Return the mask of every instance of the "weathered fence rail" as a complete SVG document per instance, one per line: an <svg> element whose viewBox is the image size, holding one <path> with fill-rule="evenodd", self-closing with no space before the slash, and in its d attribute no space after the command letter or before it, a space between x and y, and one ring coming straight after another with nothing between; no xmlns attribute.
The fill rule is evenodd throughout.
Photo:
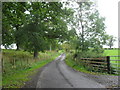
<svg viewBox="0 0 120 90"><path fill-rule="evenodd" d="M106 56L106 57L92 58L81 58L80 61L84 66L86 66L90 68L92 68L93 71L95 71L95 70L100 72L103 71L101 72L106 72L110 74L111 73L115 73L113 72L117 73L120 72L120 60L116 59L118 60L111 60L111 57L120 57L120 56Z"/></svg>
<svg viewBox="0 0 120 90"><path fill-rule="evenodd" d="M118 56L110 56L110 64L111 68L114 72L115 73L120 74L120 55L116 55Z"/></svg>

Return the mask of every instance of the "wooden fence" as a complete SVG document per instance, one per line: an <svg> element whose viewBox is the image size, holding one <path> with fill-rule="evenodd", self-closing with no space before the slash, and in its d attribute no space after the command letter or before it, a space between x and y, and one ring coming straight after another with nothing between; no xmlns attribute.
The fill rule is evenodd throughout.
<svg viewBox="0 0 120 90"><path fill-rule="evenodd" d="M106 57L92 58L82 58L80 59L80 63L87 67L89 67L92 71L105 72L109 73L110 74L114 72L118 72L120 69L118 69L120 66L118 68L118 64L120 63L115 63L115 61L120 61L120 60L114 60L114 63L110 62L112 61L111 58L112 57L120 57L118 56L106 56ZM113 63L114 64L116 64L114 66L117 65L117 67L113 67Z"/></svg>
<svg viewBox="0 0 120 90"><path fill-rule="evenodd" d="M110 67L113 71L115 73L120 74L120 56L110 56Z"/></svg>

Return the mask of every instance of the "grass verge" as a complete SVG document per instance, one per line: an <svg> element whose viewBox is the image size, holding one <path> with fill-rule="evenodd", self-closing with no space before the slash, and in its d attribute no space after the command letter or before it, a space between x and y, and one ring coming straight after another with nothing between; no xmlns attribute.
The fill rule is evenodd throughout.
<svg viewBox="0 0 120 90"><path fill-rule="evenodd" d="M70 67L77 71L78 71L90 74L97 75L110 75L110 74L104 73L96 72L89 71L87 67L84 67L84 66L77 63L72 59L72 55L71 54L67 54L66 56L65 63ZM116 75L115 74L111 74L112 75Z"/></svg>
<svg viewBox="0 0 120 90"><path fill-rule="evenodd" d="M38 56L42 58L41 60L37 59L39 60L33 62L33 58L32 60L29 60L29 66L27 65L26 67L23 67L19 65L20 63L17 63L18 62L19 62L19 60L17 61L16 62L16 66L13 68L12 64L11 66L10 65L10 62L7 62L11 59L9 58L5 61L5 65L4 65L6 72L3 72L2 83L2 87L5 88L19 88L23 86L26 81L30 80L29 76L30 76L36 73L37 71L36 69L40 68L54 60L59 54L55 52L48 52L44 54L42 53L41 53L43 57L39 56L41 55ZM26 62L25 60L28 58L25 58L22 63ZM15 51L11 51L13 52L15 53ZM22 53L24 52L19 51ZM11 67L9 67L6 66L10 66ZM10 52L10 51L6 51L9 52ZM6 57L9 55L5 56ZM10 57L13 55L9 56ZM7 69L10 68L9 70ZM52 57L51 55L52 53ZM26 65L24 65L22 64L24 66ZM20 57L20 54L19 55ZM16 56L17 58L17 55ZM50 57L47 57L48 56Z"/></svg>

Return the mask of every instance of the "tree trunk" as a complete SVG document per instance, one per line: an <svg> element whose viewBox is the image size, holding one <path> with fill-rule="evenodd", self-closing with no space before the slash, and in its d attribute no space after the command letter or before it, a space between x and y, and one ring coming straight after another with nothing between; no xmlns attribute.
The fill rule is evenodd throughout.
<svg viewBox="0 0 120 90"><path fill-rule="evenodd" d="M51 50L51 44L50 46L50 52Z"/></svg>
<svg viewBox="0 0 120 90"><path fill-rule="evenodd" d="M111 50L111 46L110 44L110 48Z"/></svg>
<svg viewBox="0 0 120 90"><path fill-rule="evenodd" d="M36 49L34 52L34 58L38 58L38 51Z"/></svg>
<svg viewBox="0 0 120 90"><path fill-rule="evenodd" d="M15 35L16 44L17 48L16 50L20 50L18 37L19 36ZM19 27L18 23L15 27L16 27L16 33L18 31Z"/></svg>
<svg viewBox="0 0 120 90"><path fill-rule="evenodd" d="M17 49L15 50L20 50L19 44L17 43L16 42Z"/></svg>
<svg viewBox="0 0 120 90"><path fill-rule="evenodd" d="M80 1L80 11L79 15L80 19L81 29L82 30L81 35L82 41L80 42L82 42L81 46L81 50L84 51L85 46L84 45L84 27L82 19L83 14L82 11L82 3Z"/></svg>

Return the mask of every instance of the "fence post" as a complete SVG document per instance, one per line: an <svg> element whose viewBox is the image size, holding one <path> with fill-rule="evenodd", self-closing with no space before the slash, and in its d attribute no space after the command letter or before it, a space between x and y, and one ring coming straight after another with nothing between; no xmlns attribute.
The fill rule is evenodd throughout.
<svg viewBox="0 0 120 90"><path fill-rule="evenodd" d="M3 62L3 58L1 58L1 67L2 69L1 69L3 73L4 68L3 70L3 65L4 65Z"/></svg>
<svg viewBox="0 0 120 90"><path fill-rule="evenodd" d="M107 64L108 74L110 74L110 56L105 57L107 58Z"/></svg>

